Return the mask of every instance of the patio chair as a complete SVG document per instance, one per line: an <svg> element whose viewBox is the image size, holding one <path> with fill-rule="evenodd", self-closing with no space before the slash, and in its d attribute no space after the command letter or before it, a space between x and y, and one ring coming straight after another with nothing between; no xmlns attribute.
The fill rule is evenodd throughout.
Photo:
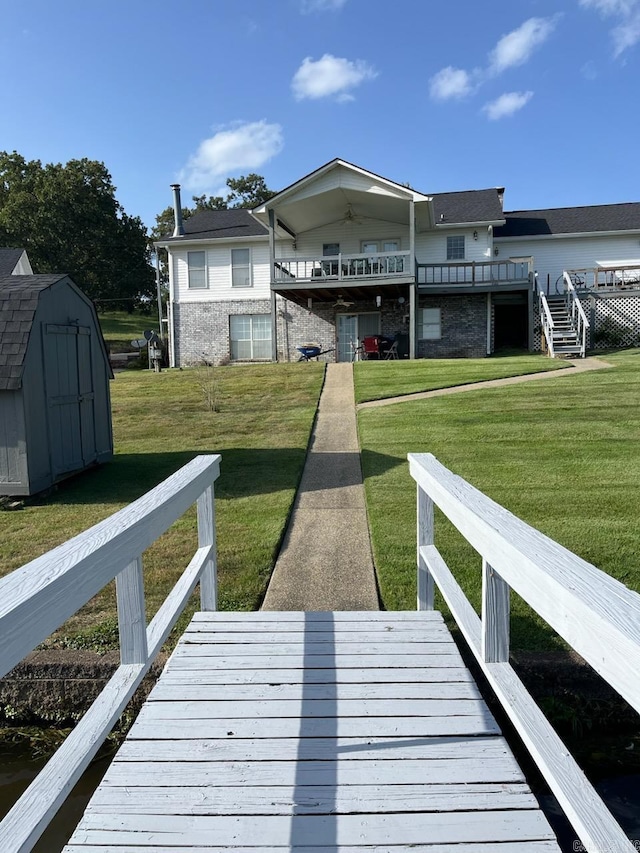
<svg viewBox="0 0 640 853"><path fill-rule="evenodd" d="M398 342L394 341L388 349L384 355L384 359L387 360L391 359L391 360L399 358L398 353Z"/></svg>
<svg viewBox="0 0 640 853"><path fill-rule="evenodd" d="M364 358L367 359L378 359L380 356L379 342L380 340L378 336L372 335L364 337L362 343Z"/></svg>

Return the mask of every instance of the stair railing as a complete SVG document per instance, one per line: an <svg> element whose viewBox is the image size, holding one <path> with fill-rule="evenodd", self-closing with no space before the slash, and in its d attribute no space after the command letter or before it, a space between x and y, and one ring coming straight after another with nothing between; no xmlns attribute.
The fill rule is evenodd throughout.
<svg viewBox="0 0 640 853"><path fill-rule="evenodd" d="M542 331L547 343L548 352L550 357L555 358L553 337L554 323L550 310L547 299L544 293L540 290L539 295L539 311L542 327Z"/></svg>
<svg viewBox="0 0 640 853"><path fill-rule="evenodd" d="M586 349L587 333L590 325L580 301L578 297L574 283L568 273L564 270L563 275L567 297L567 306L571 319L572 326L576 332L581 346L581 357L584 358L586 354Z"/></svg>

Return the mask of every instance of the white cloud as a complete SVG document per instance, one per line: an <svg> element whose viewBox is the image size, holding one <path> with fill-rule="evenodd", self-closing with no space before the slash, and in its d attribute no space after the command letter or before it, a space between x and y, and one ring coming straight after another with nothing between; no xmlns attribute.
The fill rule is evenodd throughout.
<svg viewBox="0 0 640 853"><path fill-rule="evenodd" d="M304 14L309 14L315 12L334 11L338 11L346 4L347 0L301 0L300 10Z"/></svg>
<svg viewBox="0 0 640 853"><path fill-rule="evenodd" d="M350 91L364 82L375 78L378 74L372 67L362 60L351 61L344 58L335 57L330 54L326 54L316 61L309 57L305 58L292 79L292 89L296 100L309 99L316 99L334 96L340 101L354 100Z"/></svg>
<svg viewBox="0 0 640 853"><path fill-rule="evenodd" d="M218 186L223 179L241 170L250 170L259 168L281 151L284 144L282 129L279 124L270 124L265 120L249 123L238 122L219 130L211 137L201 142L195 154L191 156L180 174L180 179L188 189L198 192L211 191L214 186Z"/></svg>
<svg viewBox="0 0 640 853"><path fill-rule="evenodd" d="M531 90L526 92L515 92L505 93L495 100L486 104L483 109L490 120L496 120L510 116L521 109L526 105L533 95Z"/></svg>
<svg viewBox="0 0 640 853"><path fill-rule="evenodd" d="M471 93L472 89L471 80L471 75L465 70L449 66L436 73L430 80L430 93L431 97L437 100L446 100L452 98L461 98Z"/></svg>
<svg viewBox="0 0 640 853"><path fill-rule="evenodd" d="M580 5L586 8L592 8L599 12L603 17L613 17L618 18L619 22L611 31L614 48L614 57L618 57L626 50L633 47L640 42L640 0L579 0Z"/></svg>
<svg viewBox="0 0 640 853"><path fill-rule="evenodd" d="M519 27L501 38L490 55L490 73L497 74L511 67L523 64L529 59L534 49L547 40L555 28L558 16L550 18L531 18L527 20Z"/></svg>

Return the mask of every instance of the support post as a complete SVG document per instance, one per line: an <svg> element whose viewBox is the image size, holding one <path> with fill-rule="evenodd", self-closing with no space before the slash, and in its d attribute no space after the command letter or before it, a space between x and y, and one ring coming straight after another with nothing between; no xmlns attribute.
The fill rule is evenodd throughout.
<svg viewBox="0 0 640 853"><path fill-rule="evenodd" d="M420 547L424 545L434 545L434 505L432 500L418 484L417 489L417 611L434 610L434 580L420 553Z"/></svg>
<svg viewBox="0 0 640 853"><path fill-rule="evenodd" d="M483 558L482 575L482 656L485 662L509 662L510 613L510 589L508 585Z"/></svg>
<svg viewBox="0 0 640 853"><path fill-rule="evenodd" d="M116 592L121 664L145 664L148 657L147 631L144 592L142 557L138 557L126 566L116 577Z"/></svg>
<svg viewBox="0 0 640 853"><path fill-rule="evenodd" d="M271 207L268 211L269 233L269 276L271 300L271 356L273 362L277 362L278 358L277 353L277 322L276 299L276 294L273 288L275 279L275 212Z"/></svg>
<svg viewBox="0 0 640 853"><path fill-rule="evenodd" d="M217 565L214 494L213 486L209 486L200 496L197 501L198 547L211 547L211 556L204 565L200 579L201 611L217 611Z"/></svg>
<svg viewBox="0 0 640 853"><path fill-rule="evenodd" d="M534 295L533 286L531 283L527 291L528 328L528 351L533 353L534 345Z"/></svg>
<svg viewBox="0 0 640 853"><path fill-rule="evenodd" d="M409 305L409 358L412 360L416 358L416 307L417 299L416 295L417 291L417 286L415 282L409 285L410 304Z"/></svg>

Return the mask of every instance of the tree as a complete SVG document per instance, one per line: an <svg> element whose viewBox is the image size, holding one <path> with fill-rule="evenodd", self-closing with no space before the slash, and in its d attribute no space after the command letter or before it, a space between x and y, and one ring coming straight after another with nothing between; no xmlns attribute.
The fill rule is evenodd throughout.
<svg viewBox="0 0 640 853"><path fill-rule="evenodd" d="M29 161L15 152L0 152L0 245L25 248L35 271L42 273L67 273L90 298L108 303L113 307L131 307L142 297L155 298L155 280L150 261L146 230L140 218L128 216L116 199L111 177L103 163L84 158L63 164L43 164L38 160Z"/></svg>

